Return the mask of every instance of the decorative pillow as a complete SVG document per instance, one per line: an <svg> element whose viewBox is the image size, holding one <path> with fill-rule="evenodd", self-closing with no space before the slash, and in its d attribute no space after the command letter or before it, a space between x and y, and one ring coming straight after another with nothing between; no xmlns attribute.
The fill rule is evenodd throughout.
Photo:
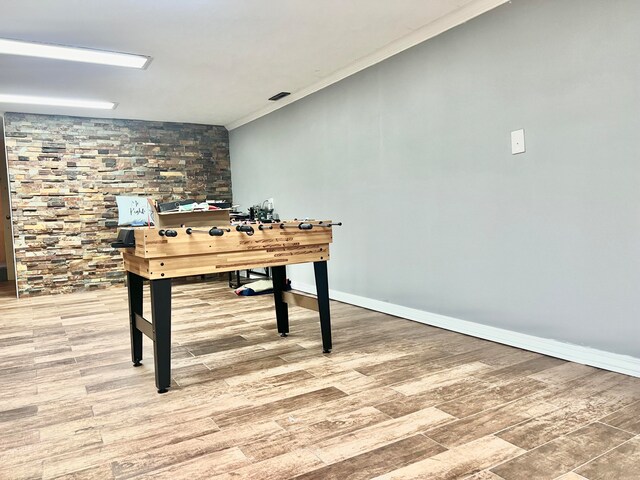
<svg viewBox="0 0 640 480"><path fill-rule="evenodd" d="M117 196L116 199L118 210L118 226L131 225L147 225L150 220L153 224L153 215L151 207L146 197L126 196Z"/></svg>

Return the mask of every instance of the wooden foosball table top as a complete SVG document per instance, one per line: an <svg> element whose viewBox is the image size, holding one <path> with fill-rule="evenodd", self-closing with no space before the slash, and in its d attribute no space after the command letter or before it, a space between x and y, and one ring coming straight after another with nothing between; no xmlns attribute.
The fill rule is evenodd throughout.
<svg viewBox="0 0 640 480"><path fill-rule="evenodd" d="M249 224L252 228L252 232L236 230L240 227L247 228L247 224L218 226L224 233L218 236L210 235L208 227L177 227L170 230L172 236L165 235L168 230L147 227L134 229L135 247L122 249L125 269L149 280L240 270L261 267L269 267L312 262L325 261L329 259L329 245L332 241L331 220L304 222L313 226L309 229L301 229L302 221L291 221L269 224Z"/></svg>

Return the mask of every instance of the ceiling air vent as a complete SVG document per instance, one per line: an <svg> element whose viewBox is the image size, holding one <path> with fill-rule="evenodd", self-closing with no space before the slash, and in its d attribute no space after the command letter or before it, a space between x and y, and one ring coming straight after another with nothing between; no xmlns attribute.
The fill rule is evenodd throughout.
<svg viewBox="0 0 640 480"><path fill-rule="evenodd" d="M291 94L289 93L291 92L281 92L269 98L268 100L272 101L276 101L281 99Z"/></svg>

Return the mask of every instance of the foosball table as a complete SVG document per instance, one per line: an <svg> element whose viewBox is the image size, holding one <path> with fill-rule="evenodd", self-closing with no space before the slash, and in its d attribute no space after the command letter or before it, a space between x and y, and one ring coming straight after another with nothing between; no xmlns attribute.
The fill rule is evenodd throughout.
<svg viewBox="0 0 640 480"><path fill-rule="evenodd" d="M277 330L285 338L289 332L288 304L297 305L319 311L323 352L330 353L332 346L327 268L333 226L342 224L326 221L288 221L279 223L256 223L224 224L217 226L148 227L120 229L117 241L111 245L121 250L127 277L131 350L133 365L140 366L143 356L142 343L143 333L153 341L156 385L159 394L167 392L171 382L171 283L174 278L265 267L270 267L272 274ZM314 264L317 298L310 297L287 291L286 265L306 263ZM148 280L150 285L151 319L143 317L143 280Z"/></svg>

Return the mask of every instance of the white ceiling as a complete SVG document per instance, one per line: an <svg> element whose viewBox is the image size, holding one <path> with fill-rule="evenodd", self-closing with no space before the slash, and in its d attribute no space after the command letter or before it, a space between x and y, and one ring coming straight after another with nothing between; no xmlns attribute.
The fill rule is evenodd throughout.
<svg viewBox="0 0 640 480"><path fill-rule="evenodd" d="M154 57L147 70L140 70L4 55L0 55L0 93L116 101L119 107L112 111L0 104L0 111L13 111L200 123L226 125L232 128L303 96L494 7L506 0L107 0L0 0L0 37L141 54ZM275 104L266 99L281 91L293 92L292 96Z"/></svg>

